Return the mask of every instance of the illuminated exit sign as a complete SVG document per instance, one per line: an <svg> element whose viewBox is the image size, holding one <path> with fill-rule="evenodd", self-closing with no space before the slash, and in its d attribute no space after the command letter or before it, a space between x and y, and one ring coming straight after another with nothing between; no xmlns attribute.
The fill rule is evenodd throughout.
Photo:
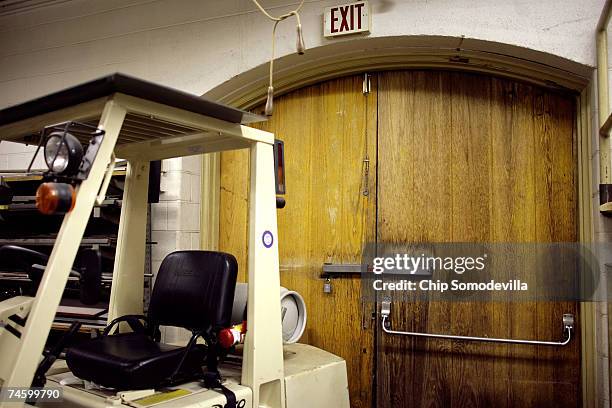
<svg viewBox="0 0 612 408"><path fill-rule="evenodd" d="M370 32L370 11L368 1L359 1L357 2L349 3L325 8L324 17L324 37L330 37L349 34Z"/></svg>

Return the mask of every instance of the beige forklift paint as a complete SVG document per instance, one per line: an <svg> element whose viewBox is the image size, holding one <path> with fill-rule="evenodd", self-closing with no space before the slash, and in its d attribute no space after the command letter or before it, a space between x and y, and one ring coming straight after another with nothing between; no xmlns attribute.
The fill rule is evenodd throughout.
<svg viewBox="0 0 612 408"><path fill-rule="evenodd" d="M25 134L35 134L46 125L100 117L99 125L106 133L87 179L78 188L75 208L64 219L35 299L21 296L0 302L0 323L14 325L7 317L15 314L28 318L20 339L0 329L0 379L3 387L28 387L31 383L88 220L111 163L112 155L128 160L128 164L109 309L109 321L123 314L143 314L142 289L144 282L144 263L148 161L235 149L251 149L248 294L247 317L249 324L244 347L242 368L239 374L227 374L227 383L245 403L242 407L300 408L317 406L348 407L349 403L345 361L338 357L311 346L296 344L283 346L278 295L280 288L277 225L273 163L273 134L123 94L117 94L0 127L0 140L14 140ZM121 130L126 116L132 114L147 119L196 129L195 134L179 134L135 142L121 135ZM106 407L129 404L130 393L118 393L111 397L70 385L64 385L64 406L85 407ZM212 407L216 404L224 405L224 397L218 392L206 390L156 406L162 407ZM57 366L49 377L49 386L57 385L68 369ZM271 248L264 247L262 236L268 230L274 238ZM17 405L0 402L0 407Z"/></svg>

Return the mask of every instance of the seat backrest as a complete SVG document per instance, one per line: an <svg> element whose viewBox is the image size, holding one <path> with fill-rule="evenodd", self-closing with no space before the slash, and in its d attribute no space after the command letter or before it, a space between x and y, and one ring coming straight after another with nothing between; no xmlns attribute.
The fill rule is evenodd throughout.
<svg viewBox="0 0 612 408"><path fill-rule="evenodd" d="M177 251L166 256L159 269L151 297L148 315L149 319L153 325L160 325L182 327L191 330L205 330L226 327L230 325L232 308L236 283L238 266L235 257L230 254L212 251Z"/></svg>

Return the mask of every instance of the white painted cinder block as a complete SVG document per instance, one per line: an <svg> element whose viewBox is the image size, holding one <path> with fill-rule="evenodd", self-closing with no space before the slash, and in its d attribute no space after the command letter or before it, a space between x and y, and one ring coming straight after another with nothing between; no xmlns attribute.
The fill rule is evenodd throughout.
<svg viewBox="0 0 612 408"><path fill-rule="evenodd" d="M178 201L172 202L166 202L167 212L167 230L174 231L179 231L181 228L180 223L181 211L181 207L182 203Z"/></svg>
<svg viewBox="0 0 612 408"><path fill-rule="evenodd" d="M13 153L6 155L8 164L7 165L9 169L27 169L33 157L33 153ZM36 158L33 164L32 169L41 169L46 168L43 158L39 153Z"/></svg>
<svg viewBox="0 0 612 408"><path fill-rule="evenodd" d="M199 232L200 228L200 223L199 218L200 208L199 204L179 201L175 202L167 202L167 214L168 220L167 229L170 231L178 231Z"/></svg>
<svg viewBox="0 0 612 408"><path fill-rule="evenodd" d="M200 205L197 203L182 203L181 213L180 220L180 228L182 231L199 232L200 230Z"/></svg>
<svg viewBox="0 0 612 408"><path fill-rule="evenodd" d="M16 143L4 141L0 143L2 155L3 154L21 153L28 152L35 152L35 146L30 146L19 143Z"/></svg>
<svg viewBox="0 0 612 408"><path fill-rule="evenodd" d="M152 246L152 261L162 261L165 257L165 256L177 249L177 231L152 231L151 236L152 241L157 243Z"/></svg>
<svg viewBox="0 0 612 408"><path fill-rule="evenodd" d="M196 175L200 175L201 171L202 163L202 155L194 155L192 156L187 156L182 158L182 170Z"/></svg>
<svg viewBox="0 0 612 408"><path fill-rule="evenodd" d="M161 265L162 261L153 261L152 259L151 266L151 272L153 275L153 285L155 284L155 280L157 276L157 274Z"/></svg>
<svg viewBox="0 0 612 408"><path fill-rule="evenodd" d="M160 200L165 201L189 201L191 198L191 187L190 174L186 173L181 170L173 170L162 173L160 183L160 188L162 192L160 195Z"/></svg>
<svg viewBox="0 0 612 408"><path fill-rule="evenodd" d="M194 233L192 233L190 234L191 238L191 249L201 249L200 233L198 232Z"/></svg>
<svg viewBox="0 0 612 408"><path fill-rule="evenodd" d="M171 158L173 159L162 160L162 172L171 171L177 171L181 170L181 158Z"/></svg>
<svg viewBox="0 0 612 408"><path fill-rule="evenodd" d="M192 249L191 240L191 233L187 232L185 232L179 231L181 232L177 232L177 249L180 250L187 250Z"/></svg>
<svg viewBox="0 0 612 408"><path fill-rule="evenodd" d="M168 230L168 209L167 202L160 202L151 204L151 227L152 231L164 231Z"/></svg>
<svg viewBox="0 0 612 408"><path fill-rule="evenodd" d="M201 201L201 188L202 180L200 175L191 175L191 200L189 200L193 203L200 203Z"/></svg>

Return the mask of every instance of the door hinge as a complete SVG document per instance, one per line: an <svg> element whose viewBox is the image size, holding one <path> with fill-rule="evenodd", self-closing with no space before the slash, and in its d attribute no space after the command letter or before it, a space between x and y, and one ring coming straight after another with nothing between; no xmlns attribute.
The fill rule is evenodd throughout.
<svg viewBox="0 0 612 408"><path fill-rule="evenodd" d="M365 73L364 76L362 88L362 91L364 95L368 95L370 93L371 89L371 75L367 73Z"/></svg>

